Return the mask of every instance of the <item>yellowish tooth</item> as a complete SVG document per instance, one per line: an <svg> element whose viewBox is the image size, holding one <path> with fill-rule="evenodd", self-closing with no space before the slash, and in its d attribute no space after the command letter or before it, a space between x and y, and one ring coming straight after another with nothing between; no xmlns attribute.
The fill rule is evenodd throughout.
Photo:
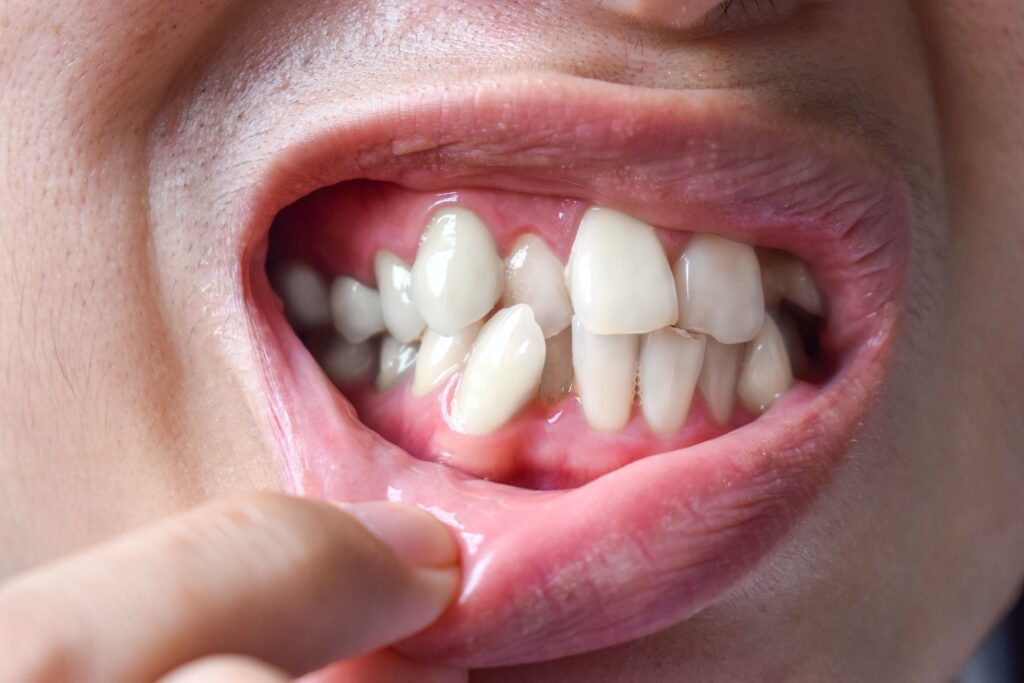
<svg viewBox="0 0 1024 683"><path fill-rule="evenodd" d="M412 281L411 268L405 261L391 252L382 249L375 257L375 275L381 298L383 319L389 333L401 342L410 343L418 339L424 331L426 324L414 306L411 295Z"/></svg>
<svg viewBox="0 0 1024 683"><path fill-rule="evenodd" d="M505 286L501 305L506 307L519 303L528 304L532 309L546 339L550 339L569 327L573 313L572 306L565 284L563 265L540 237L530 234L525 234L516 239L510 255L505 261Z"/></svg>
<svg viewBox="0 0 1024 683"><path fill-rule="evenodd" d="M784 299L815 315L822 316L824 312L824 298L806 264L790 254L775 250L764 250L760 256L765 305L770 308L774 308Z"/></svg>
<svg viewBox="0 0 1024 683"><path fill-rule="evenodd" d="M708 410L715 422L721 426L727 425L734 406L738 379L744 354L744 344L724 344L708 337L703 364L698 384Z"/></svg>
<svg viewBox="0 0 1024 683"><path fill-rule="evenodd" d="M327 285L318 272L309 266L299 263L288 263L276 269L273 276L276 291L282 299L284 305L286 318L297 331L304 331L324 327L330 324L331 318Z"/></svg>
<svg viewBox="0 0 1024 683"><path fill-rule="evenodd" d="M554 405L566 395L570 394L573 389L573 372L572 339L571 328L567 328L558 334L546 340L546 358L539 391L541 398L550 405Z"/></svg>
<svg viewBox="0 0 1024 683"><path fill-rule="evenodd" d="M381 345L379 369L376 384L376 389L382 392L392 388L415 364L418 352L417 346L400 342L389 335L385 335Z"/></svg>
<svg viewBox="0 0 1024 683"><path fill-rule="evenodd" d="M645 335L640 349L638 386L643 414L652 431L664 435L675 433L685 424L700 372L705 349L705 338L701 336L692 336L684 331L672 328L664 328Z"/></svg>
<svg viewBox="0 0 1024 683"><path fill-rule="evenodd" d="M478 321L453 335L444 336L428 328L422 337L416 365L412 391L415 396L425 396L443 385L448 378L460 369L470 353L473 344L483 326L483 321Z"/></svg>
<svg viewBox="0 0 1024 683"><path fill-rule="evenodd" d="M597 335L588 331L578 317L574 317L572 328L572 348L575 377L574 386L579 397L584 415L589 425L598 431L615 432L625 427L630 418L636 382L639 345L639 335Z"/></svg>
<svg viewBox="0 0 1024 683"><path fill-rule="evenodd" d="M350 277L343 276L335 279L331 287L330 300L332 316L335 328L349 343L358 344L384 331L385 327L382 315L380 295L376 290L368 287Z"/></svg>
<svg viewBox="0 0 1024 683"><path fill-rule="evenodd" d="M751 409L761 412L766 411L778 397L792 386L794 380L783 337L771 316L766 316L761 330L755 339L748 343L738 386L738 393L741 400Z"/></svg>

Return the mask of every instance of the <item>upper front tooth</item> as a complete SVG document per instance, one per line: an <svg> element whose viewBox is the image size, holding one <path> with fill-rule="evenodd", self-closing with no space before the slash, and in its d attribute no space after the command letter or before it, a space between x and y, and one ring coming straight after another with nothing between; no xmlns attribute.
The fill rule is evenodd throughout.
<svg viewBox="0 0 1024 683"><path fill-rule="evenodd" d="M671 269L654 229L648 225L616 211L593 207L584 215L571 251L567 272L570 294L576 317L590 333L606 335L649 332L675 323L678 316L676 292Z"/></svg>
<svg viewBox="0 0 1024 683"><path fill-rule="evenodd" d="M446 379L456 372L466 359L483 325L483 321L478 321L450 336L441 335L431 329L427 329L421 340L412 389L414 395L421 396L426 395L443 384Z"/></svg>
<svg viewBox="0 0 1024 683"><path fill-rule="evenodd" d="M396 255L383 249L375 257L375 275L381 298L383 320L390 334L401 342L409 343L419 338L425 327L425 323L413 304L411 293L412 285L411 270L407 263Z"/></svg>
<svg viewBox="0 0 1024 683"><path fill-rule="evenodd" d="M658 434L670 434L679 430L685 422L700 372L705 349L705 337L693 337L680 329L666 328L645 335L640 352L638 384L642 410L649 427Z"/></svg>
<svg viewBox="0 0 1024 683"><path fill-rule="evenodd" d="M379 373L376 382L377 391L386 391L396 384L409 369L415 364L418 351L414 345L403 343L386 334L381 345L379 369Z"/></svg>
<svg viewBox="0 0 1024 683"><path fill-rule="evenodd" d="M297 263L289 263L274 271L274 280L276 289L284 304L286 317L297 330L307 330L325 326L330 323L330 312L327 286L318 272L305 264Z"/></svg>
<svg viewBox="0 0 1024 683"><path fill-rule="evenodd" d="M350 277L342 276L334 280L331 288L330 299L333 320L336 329L349 343L358 344L385 330L382 314L380 294L376 290L368 287Z"/></svg>
<svg viewBox="0 0 1024 683"><path fill-rule="evenodd" d="M500 310L484 326L474 344L456 392L452 410L454 420L466 434L487 434L501 427L535 395L539 387L545 359L545 340L529 306L521 304Z"/></svg>
<svg viewBox="0 0 1024 683"><path fill-rule="evenodd" d="M761 330L755 339L748 344L739 380L738 393L741 399L751 408L762 412L768 409L777 397L787 390L793 384L793 376L783 337L771 316L766 316Z"/></svg>
<svg viewBox="0 0 1024 683"><path fill-rule="evenodd" d="M711 335L722 343L731 344L747 341L754 338L760 329L764 318L764 300L759 263L754 248L712 234L700 233L693 236L686 250L674 266L679 299L679 327Z"/></svg>
<svg viewBox="0 0 1024 683"><path fill-rule="evenodd" d="M782 252L767 252L762 254L761 260L765 302L766 306L774 307L783 299L790 301L806 311L819 316L824 314L824 304L823 297L806 264L793 256Z"/></svg>
<svg viewBox="0 0 1024 683"><path fill-rule="evenodd" d="M550 338L567 329L571 322L573 310L564 281L563 266L541 238L531 234L525 234L516 240L511 254L505 261L506 278L502 304L507 307L521 302L530 306L546 338Z"/></svg>
<svg viewBox="0 0 1024 683"><path fill-rule="evenodd" d="M417 310L429 327L441 334L451 335L485 316L500 298L503 285L503 262L498 254L492 237L483 221L473 212L463 208L446 208L437 212L430 221L424 233L412 270L412 298Z"/></svg>
<svg viewBox="0 0 1024 683"><path fill-rule="evenodd" d="M639 342L639 335L600 335L589 332L578 317L574 317L572 328L572 345L575 386L587 422L594 428L601 431L612 432L622 429L629 421L635 389Z"/></svg>
<svg viewBox="0 0 1024 683"><path fill-rule="evenodd" d="M712 338L707 338L704 360L699 380L699 386L709 412L716 423L724 426L731 416L735 400L737 382L743 357L743 344L723 344Z"/></svg>

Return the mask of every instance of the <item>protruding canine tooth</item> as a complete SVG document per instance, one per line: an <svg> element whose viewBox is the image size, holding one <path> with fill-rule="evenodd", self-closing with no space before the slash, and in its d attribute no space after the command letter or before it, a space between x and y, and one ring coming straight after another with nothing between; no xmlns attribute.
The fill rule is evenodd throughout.
<svg viewBox="0 0 1024 683"><path fill-rule="evenodd" d="M608 432L619 431L628 423L632 407L636 378L639 344L639 335L597 335L588 331L577 316L573 318L572 333L572 347L575 376L575 390L579 396L584 414L589 424L595 429Z"/></svg>
<svg viewBox="0 0 1024 683"><path fill-rule="evenodd" d="M372 342L366 342L359 344L352 344L339 337L333 337L321 357L320 363L327 375L335 384L346 385L366 379L370 376L377 358L376 350Z"/></svg>
<svg viewBox="0 0 1024 683"><path fill-rule="evenodd" d="M671 325L676 322L678 315L675 286L671 269L654 229L649 225L616 211L602 208L592 208L583 216L571 251L567 272L570 294L576 317L589 332L602 335L643 333Z"/></svg>
<svg viewBox="0 0 1024 683"><path fill-rule="evenodd" d="M411 270L408 264L398 256L383 249L375 257L375 277L380 291L383 319L389 333L401 342L410 343L418 339L425 329L425 323L413 304L411 293L412 281Z"/></svg>
<svg viewBox="0 0 1024 683"><path fill-rule="evenodd" d="M567 328L558 334L546 340L546 358L539 391L541 398L552 406L573 390L573 376L572 337L571 328Z"/></svg>
<svg viewBox="0 0 1024 683"><path fill-rule="evenodd" d="M744 348L742 344L723 344L712 338L707 338L707 345L705 351L703 365L699 379L699 387L708 410L716 423L725 426L731 415L735 401L737 382L743 358Z"/></svg>
<svg viewBox="0 0 1024 683"><path fill-rule="evenodd" d="M545 361L545 340L529 306L521 304L497 312L484 326L474 344L456 392L452 411L455 422L465 433L478 435L490 433L502 426L537 393Z"/></svg>
<svg viewBox="0 0 1024 683"><path fill-rule="evenodd" d="M424 233L412 271L412 298L417 310L429 327L441 334L451 335L485 316L500 298L504 281L503 264L488 228L476 214L464 208L446 208L437 212L430 221Z"/></svg>
<svg viewBox="0 0 1024 683"><path fill-rule="evenodd" d="M672 328L664 328L645 335L641 347L639 362L639 390L643 415L653 432L660 434L670 434L679 430L685 422L697 383L705 350L705 338L701 336L692 336L684 331Z"/></svg>
<svg viewBox="0 0 1024 683"><path fill-rule="evenodd" d="M711 234L701 233L694 235L686 250L674 266L679 302L679 327L710 335L722 343L731 344L749 341L757 335L764 319L764 299L757 255L752 247Z"/></svg>
<svg viewBox="0 0 1024 683"><path fill-rule="evenodd" d="M387 334L383 340L380 353L380 365L376 385L378 391L386 391L395 385L407 371L413 367L416 361L418 351L415 345L403 343Z"/></svg>
<svg viewBox="0 0 1024 683"><path fill-rule="evenodd" d="M327 285L318 272L309 266L299 263L288 263L275 270L273 277L276 290L281 297L284 304L286 317L296 330L308 330L326 326L331 322Z"/></svg>
<svg viewBox="0 0 1024 683"><path fill-rule="evenodd" d="M335 328L349 343L358 344L385 330L381 307L380 295L376 290L368 287L352 278L343 276L335 279L331 287L330 300L332 316Z"/></svg>
<svg viewBox="0 0 1024 683"><path fill-rule="evenodd" d="M738 391L739 397L752 409L763 412L769 408L776 398L788 389L793 384L793 377L783 338L775 322L770 316L766 316L761 330L755 339L748 344L739 380Z"/></svg>
<svg viewBox="0 0 1024 683"><path fill-rule="evenodd" d="M565 284L563 266L542 239L533 234L524 234L514 243L511 255L505 260L505 286L502 303L505 307L520 303L528 304L533 310L536 320L548 340L569 327L573 312L572 305Z"/></svg>
<svg viewBox="0 0 1024 683"><path fill-rule="evenodd" d="M760 254L765 303L766 307L776 307L783 298L790 301L806 311L819 316L824 315L824 299L806 264L792 255L777 251L765 251Z"/></svg>
<svg viewBox="0 0 1024 683"><path fill-rule="evenodd" d="M424 396L442 385L446 379L458 370L469 355L474 341L483 326L483 321L477 321L452 336L444 336L428 328L422 337L416 365L412 391L415 396Z"/></svg>

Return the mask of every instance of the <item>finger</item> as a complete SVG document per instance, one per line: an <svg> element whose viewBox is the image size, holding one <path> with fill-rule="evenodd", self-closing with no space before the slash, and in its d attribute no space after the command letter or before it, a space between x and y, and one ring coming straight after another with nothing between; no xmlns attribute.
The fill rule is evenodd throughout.
<svg viewBox="0 0 1024 683"><path fill-rule="evenodd" d="M303 678L301 683L468 683L468 671L414 660L393 650L383 650L367 656L333 665L324 670Z"/></svg>
<svg viewBox="0 0 1024 683"><path fill-rule="evenodd" d="M282 671L254 659L235 656L220 656L206 658L187 664L161 679L158 683L287 683L291 678Z"/></svg>
<svg viewBox="0 0 1024 683"><path fill-rule="evenodd" d="M458 589L457 548L448 530L427 513L389 504L353 508L349 514L329 504L269 494L256 494L204 507L15 580L0 590L0 636L14 680L74 680L103 682L153 680L184 663L204 656L229 653L252 656L296 676L341 659L375 650L424 628L442 613ZM390 541L400 553L422 565L416 568L400 561L387 546ZM420 544L410 549L400 545L412 537ZM381 537L367 530L373 524Z"/></svg>

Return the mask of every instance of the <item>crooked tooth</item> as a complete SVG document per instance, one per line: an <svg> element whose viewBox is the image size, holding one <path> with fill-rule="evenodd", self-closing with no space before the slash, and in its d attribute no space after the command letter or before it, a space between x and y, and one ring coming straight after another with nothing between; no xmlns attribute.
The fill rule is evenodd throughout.
<svg viewBox="0 0 1024 683"><path fill-rule="evenodd" d="M483 321L478 321L451 336L444 336L428 328L421 339L412 388L413 395L423 396L437 389L453 374L458 370L470 353L473 343L483 326Z"/></svg>
<svg viewBox="0 0 1024 683"><path fill-rule="evenodd" d="M639 358L639 379L638 386L643 414L652 431L659 434L670 434L679 430L685 422L700 373L705 350L705 338L692 336L684 331L672 328L666 328L644 335Z"/></svg>
<svg viewBox="0 0 1024 683"><path fill-rule="evenodd" d="M500 310L484 326L474 344L456 392L452 410L454 420L465 433L478 435L490 433L502 426L537 393L545 361L545 340L529 306L521 304Z"/></svg>
<svg viewBox="0 0 1024 683"><path fill-rule="evenodd" d="M608 432L619 431L628 423L632 407L636 378L639 344L639 335L600 335L589 332L577 315L572 323L572 348L575 386L587 422L595 429Z"/></svg>
<svg viewBox="0 0 1024 683"><path fill-rule="evenodd" d="M493 238L482 220L474 213L464 208L447 208L439 211L432 217L424 233L412 270L412 299L418 312L429 327L444 335L451 335L485 316L500 298L503 286L503 263L497 252Z"/></svg>
<svg viewBox="0 0 1024 683"><path fill-rule="evenodd" d="M529 305L533 310L537 322L548 340L569 327L573 312L572 305L565 285L563 265L541 238L531 234L524 234L514 242L511 255L505 260L505 284L502 305L506 307L520 303Z"/></svg>
<svg viewBox="0 0 1024 683"><path fill-rule="evenodd" d="M539 390L539 394L544 401L552 405L556 403L573 390L573 374L572 337L571 328L567 328L558 334L546 340L546 357Z"/></svg>
<svg viewBox="0 0 1024 683"><path fill-rule="evenodd" d="M776 324L770 316L766 316L761 330L754 340L748 344L738 385L738 396L752 409L763 412L769 408L776 398L788 389L793 383L793 376L783 337Z"/></svg>
<svg viewBox="0 0 1024 683"><path fill-rule="evenodd" d="M764 300L760 269L756 253L752 247L711 234L701 233L694 235L686 250L674 266L679 302L679 321L677 326L692 331L710 335L722 343L731 344L749 341L757 335L764 319Z"/></svg>
<svg viewBox="0 0 1024 683"><path fill-rule="evenodd" d="M589 209L581 221L571 252L567 272L569 291L576 317L589 332L603 335L645 333L674 324L678 316L676 292L671 269L654 229L650 226L619 212L602 208Z"/></svg>
<svg viewBox="0 0 1024 683"><path fill-rule="evenodd" d="M416 346L401 342L387 334L381 343L379 370L375 388L382 392L391 388L414 366L418 352Z"/></svg>
<svg viewBox="0 0 1024 683"><path fill-rule="evenodd" d="M337 385L345 385L360 381L369 377L376 361L377 354L373 343L367 342L359 344L352 344L339 337L333 337L320 359L320 364L329 378Z"/></svg>
<svg viewBox="0 0 1024 683"><path fill-rule="evenodd" d="M723 344L709 337L707 341L702 368L698 384L708 410L715 422L720 425L725 425L731 416L735 400L737 383L743 358L743 344Z"/></svg>
<svg viewBox="0 0 1024 683"><path fill-rule="evenodd" d="M288 263L275 270L273 279L277 293L281 296L284 305L286 317L295 329L300 331L313 329L329 325L331 320L327 286L320 274L309 266L299 263Z"/></svg>
<svg viewBox="0 0 1024 683"><path fill-rule="evenodd" d="M765 303L766 307L776 307L782 299L790 301L806 311L819 316L824 315L824 300L820 290L805 263L793 256L784 252L766 251L761 253L761 264Z"/></svg>
<svg viewBox="0 0 1024 683"><path fill-rule="evenodd" d="M410 343L419 338L425 327L425 322L414 306L411 295L412 283L411 269L405 261L391 252L382 249L375 257L375 277L380 293L383 319L389 333L401 342Z"/></svg>
<svg viewBox="0 0 1024 683"><path fill-rule="evenodd" d="M385 330L382 314L380 294L376 290L368 287L350 277L342 276L334 280L330 293L331 312L335 328L349 343L358 344Z"/></svg>

